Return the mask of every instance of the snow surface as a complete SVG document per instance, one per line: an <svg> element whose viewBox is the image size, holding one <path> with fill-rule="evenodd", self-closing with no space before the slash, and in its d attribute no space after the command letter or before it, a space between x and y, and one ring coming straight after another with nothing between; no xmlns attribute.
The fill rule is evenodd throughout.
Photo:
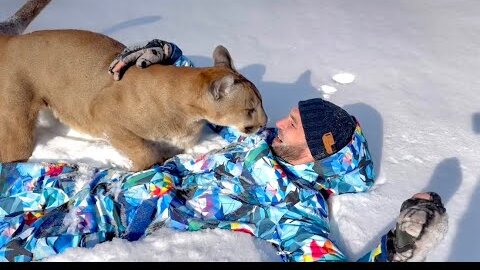
<svg viewBox="0 0 480 270"><path fill-rule="evenodd" d="M376 185L369 193L343 195L332 198L331 220L334 242L354 261L373 247L383 233L391 228L402 201L419 191L436 191L442 196L450 217L448 234L442 243L430 253L427 261L480 261L478 226L480 222L480 174L479 168L480 112L478 90L480 86L480 45L480 0L365 0L361 1L335 0L313 1L261 0L228 1L214 0L179 0L175 1L153 0L134 1L121 0L58 0L50 3L28 28L26 32L45 29L64 28L86 29L109 35L127 45L156 38L173 41L199 66L211 66L211 53L216 45L222 44L229 49L239 71L257 85L262 94L271 127L302 99L323 97L341 106L359 119L365 131L378 173ZM46 261L274 261L279 259L269 244L245 234L219 230L183 233L162 229L136 243L119 239L88 249L72 249ZM47 112L40 117L37 144L31 161L66 161L104 167L126 167L130 162L105 142L74 131L58 122ZM197 154L225 145L218 136L206 133L201 144L188 153ZM8 18L23 4L24 0L0 0L0 21ZM331 79L333 75L345 72L355 74L355 81L349 84L340 84ZM323 92L321 85L333 87L338 91Z"/></svg>

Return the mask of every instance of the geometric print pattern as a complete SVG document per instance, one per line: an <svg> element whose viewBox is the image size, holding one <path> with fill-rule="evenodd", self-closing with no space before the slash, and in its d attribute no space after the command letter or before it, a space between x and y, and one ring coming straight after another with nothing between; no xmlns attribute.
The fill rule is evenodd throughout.
<svg viewBox="0 0 480 270"><path fill-rule="evenodd" d="M73 247L90 247L117 237L135 241L163 226L185 231L194 231L209 228L218 228L247 233L271 243L278 249L278 254L286 261L343 261L348 260L329 238L328 207L325 195L367 191L374 182L374 170L367 144L359 125L357 125L352 141L337 153L315 164L291 165L274 156L269 146L276 134L277 129L265 129L254 135L243 137L230 128L211 127L231 143L224 148L212 151L198 158L182 155L175 156L163 165L136 173L113 169L90 168L80 170L79 165L60 163L0 163L0 261L36 261ZM367 256L372 262L380 254L377 247L375 256ZM86 179L84 186L79 186L79 179Z"/></svg>

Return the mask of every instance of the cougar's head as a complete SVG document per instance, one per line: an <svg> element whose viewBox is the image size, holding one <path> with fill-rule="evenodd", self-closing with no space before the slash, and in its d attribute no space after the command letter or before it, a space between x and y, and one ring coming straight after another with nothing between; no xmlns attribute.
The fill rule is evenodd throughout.
<svg viewBox="0 0 480 270"><path fill-rule="evenodd" d="M208 121L217 125L234 127L243 134L251 134L266 126L267 121L267 117L263 107L261 95L255 85L235 70L231 57L227 49L220 45L214 49L213 56L215 69L214 70L212 79L209 86L209 95L208 99L211 104L207 118Z"/></svg>

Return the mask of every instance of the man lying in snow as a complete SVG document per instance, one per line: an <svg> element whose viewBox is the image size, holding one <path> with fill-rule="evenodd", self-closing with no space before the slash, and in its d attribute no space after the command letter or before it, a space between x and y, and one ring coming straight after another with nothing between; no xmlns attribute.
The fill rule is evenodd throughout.
<svg viewBox="0 0 480 270"><path fill-rule="evenodd" d="M16 163L0 164L0 261L24 261L39 260L72 247L88 247L118 237L134 241L163 226L186 231L193 231L208 228L218 228L244 232L272 243L285 261L343 261L348 260L329 238L328 206L326 200L329 195L365 191L374 184L374 171L366 139L357 120L340 107L321 99L312 99L299 102L289 115L276 123L277 129L268 128L246 138L232 129L223 127L211 127L231 144L222 149L213 151L194 159L180 154L160 166L136 173L112 169L93 169L89 171L71 164ZM402 204L396 227L383 236L377 247L358 261L420 261L425 259L428 252L442 240L447 230L447 215L440 198L435 192L416 194ZM120 80L119 71L135 62L142 68L154 63L166 63L169 54L153 60L149 58L151 48L163 49L164 44L159 48L151 45L127 50L112 63L110 70ZM183 55L179 61L168 59L177 65L192 65ZM80 189L75 187L77 178L90 180Z"/></svg>

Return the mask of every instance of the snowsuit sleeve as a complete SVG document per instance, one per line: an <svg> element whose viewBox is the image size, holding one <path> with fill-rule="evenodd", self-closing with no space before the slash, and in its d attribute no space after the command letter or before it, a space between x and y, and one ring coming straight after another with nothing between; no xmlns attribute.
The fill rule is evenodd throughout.
<svg viewBox="0 0 480 270"><path fill-rule="evenodd" d="M380 242L374 249L367 253L359 259L358 258L358 262L389 262L389 245L388 240L390 237L388 236L394 232L390 231L387 234L383 235Z"/></svg>
<svg viewBox="0 0 480 270"><path fill-rule="evenodd" d="M306 224L299 221L292 222L288 221L281 225L282 231L286 233L293 231L297 234L289 237L283 237L280 247L284 250L279 253L285 261L300 262L324 262L349 261L347 257L338 249L332 241L320 234L316 233L316 228L310 224ZM389 262L387 244L387 233L381 238L381 242L372 250L356 261L358 262Z"/></svg>
<svg viewBox="0 0 480 270"><path fill-rule="evenodd" d="M303 207L307 204L315 204L319 202L314 198L319 195L308 194L308 195L310 199L306 201L297 203L295 207L295 212L298 213L298 217L290 214L285 216L279 223L277 227L277 233L279 240L279 253L285 261L298 262L347 261L347 257L343 254L329 238L329 227L328 223L318 217L321 213L309 213L310 210L315 208ZM302 194L302 198L306 194Z"/></svg>
<svg viewBox="0 0 480 270"><path fill-rule="evenodd" d="M229 143L238 142L245 140L245 139L249 137L242 134L237 130L233 128L224 126L220 126L209 123L208 124L208 125L214 132L218 134ZM256 134L264 137L267 142L271 142L271 141L276 134L276 129L272 128L267 128L259 130Z"/></svg>
<svg viewBox="0 0 480 270"><path fill-rule="evenodd" d="M329 226L324 220L317 218L323 214L311 212L311 208L304 208L303 206L308 204L313 205L321 203L321 200L314 199L319 195L313 195L306 191L300 191L305 193L301 195L302 199L306 197L311 199L306 201L297 203L295 207L295 213L302 217L301 220L296 216L289 213L280 220L275 233L274 239L270 241L277 245L283 260L287 261L298 262L350 261L334 243L329 236ZM389 262L389 251L391 248L388 240L393 232L390 231L382 237L380 243L373 249L357 260L359 262ZM318 207L315 209L322 209L322 207Z"/></svg>
<svg viewBox="0 0 480 270"><path fill-rule="evenodd" d="M230 127L220 126L209 123L208 124L208 125L213 131L219 135L229 143L236 142L244 138L238 131Z"/></svg>

